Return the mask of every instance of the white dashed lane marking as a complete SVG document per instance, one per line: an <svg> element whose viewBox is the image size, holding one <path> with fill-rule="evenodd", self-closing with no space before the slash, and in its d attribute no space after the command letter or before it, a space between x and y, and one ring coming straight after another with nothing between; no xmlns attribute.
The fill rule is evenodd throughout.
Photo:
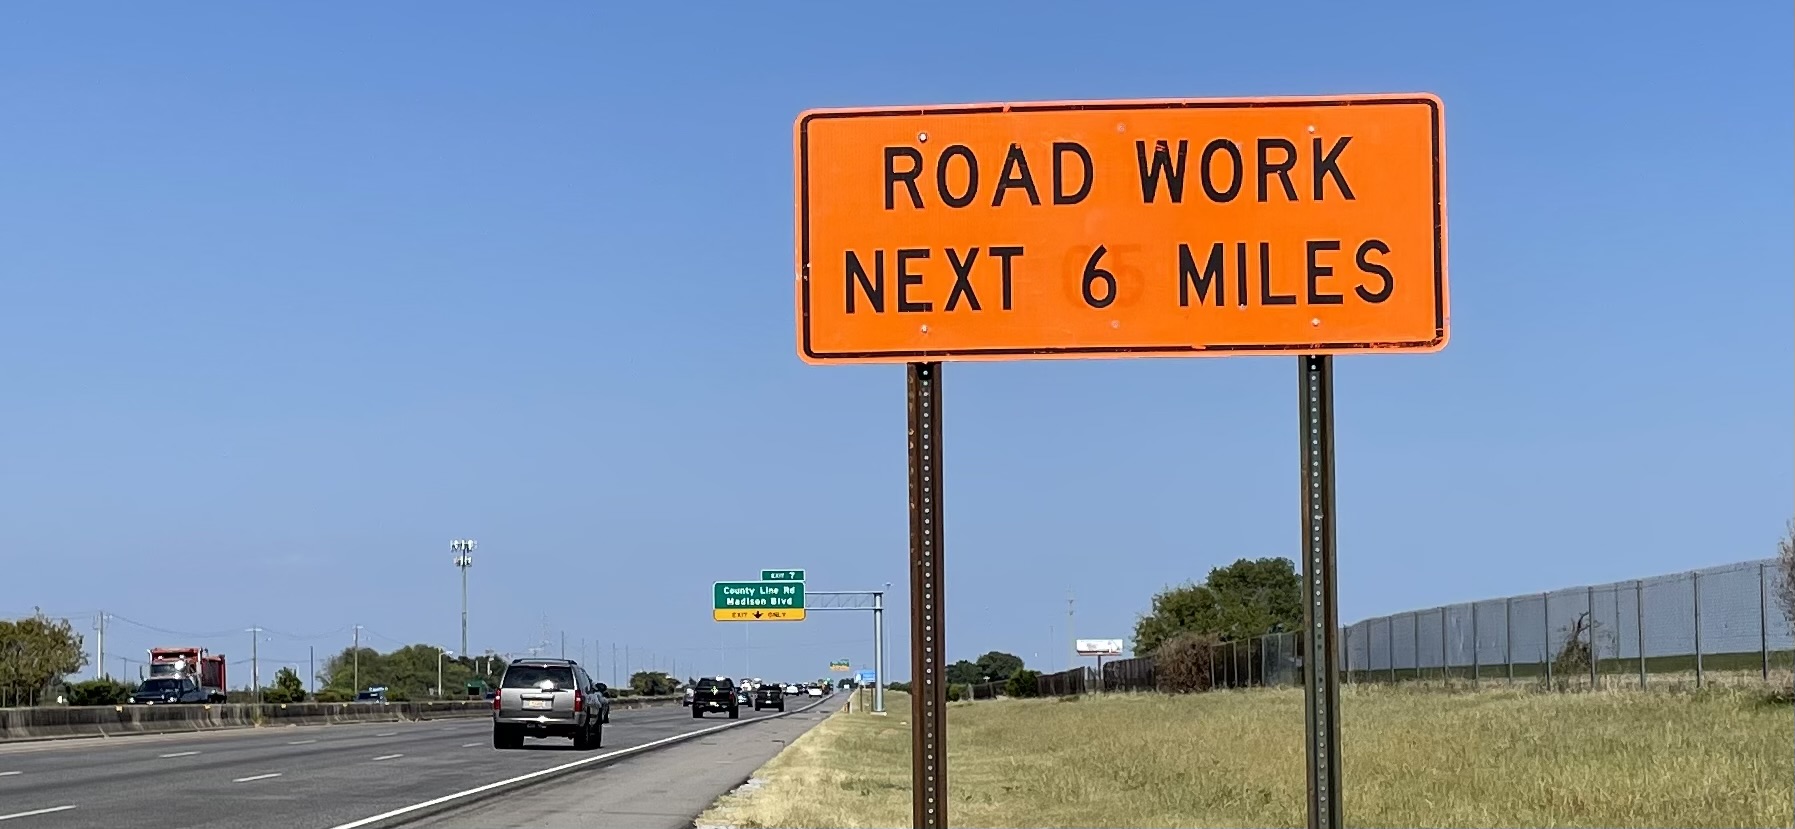
<svg viewBox="0 0 1795 829"><path fill-rule="evenodd" d="M159 755L158 756L163 759L174 758L197 755L201 752L195 751L183 751L181 752L167 753Z"/></svg>
<svg viewBox="0 0 1795 829"><path fill-rule="evenodd" d="M4 815L0 815L0 821L6 821L21 818L61 812L74 809L77 806L71 805L39 809L35 810Z"/></svg>
<svg viewBox="0 0 1795 829"><path fill-rule="evenodd" d="M372 759L374 761L382 761L400 758L404 756L404 754L394 753L396 754L390 754L378 756Z"/></svg>
<svg viewBox="0 0 1795 829"><path fill-rule="evenodd" d="M235 779L231 782L238 783L243 783L278 777L281 776L281 773L268 773L264 774L256 775Z"/></svg>

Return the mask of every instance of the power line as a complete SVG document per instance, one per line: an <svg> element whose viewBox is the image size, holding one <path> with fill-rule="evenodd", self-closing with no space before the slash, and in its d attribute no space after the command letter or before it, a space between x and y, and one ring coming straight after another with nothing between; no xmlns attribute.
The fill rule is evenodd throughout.
<svg viewBox="0 0 1795 829"><path fill-rule="evenodd" d="M173 630L146 624L118 614L114 613L109 615L111 619L124 622L139 628L168 635L195 638L221 638L236 635L242 631L234 629L210 632L198 632Z"/></svg>

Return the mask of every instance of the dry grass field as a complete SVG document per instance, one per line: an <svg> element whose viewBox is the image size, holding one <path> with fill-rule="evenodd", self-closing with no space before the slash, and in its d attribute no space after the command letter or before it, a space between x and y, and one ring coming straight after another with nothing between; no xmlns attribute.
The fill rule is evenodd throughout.
<svg viewBox="0 0 1795 829"><path fill-rule="evenodd" d="M1454 692L1385 686L1343 688L1343 763L1346 822L1366 827L1788 827L1795 824L1795 705L1770 701L1763 688L1688 692L1621 691L1557 694L1517 688ZM956 703L950 707L949 823L967 827L1295 827L1305 825L1302 694L1299 689L1260 689L1184 696L1136 695ZM910 826L908 697L888 694L889 716L838 712L757 772L764 785L727 797L700 818L697 825L777 828Z"/></svg>

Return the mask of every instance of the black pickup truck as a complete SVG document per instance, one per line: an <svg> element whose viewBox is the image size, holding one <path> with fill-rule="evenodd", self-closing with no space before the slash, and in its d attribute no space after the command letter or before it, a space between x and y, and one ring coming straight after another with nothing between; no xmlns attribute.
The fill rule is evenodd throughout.
<svg viewBox="0 0 1795 829"><path fill-rule="evenodd" d="M776 684L769 684L761 686L755 690L752 703L754 710L758 711L764 708L772 708L782 712L785 710L785 701L782 687Z"/></svg>
<svg viewBox="0 0 1795 829"><path fill-rule="evenodd" d="M190 677L157 677L146 680L131 694L130 703L136 705L177 704L202 704L210 701L210 695Z"/></svg>
<svg viewBox="0 0 1795 829"><path fill-rule="evenodd" d="M739 719L740 703L737 690L732 680L726 677L700 678L694 688L693 697L690 705L693 718L702 718L707 711L727 712L730 719Z"/></svg>

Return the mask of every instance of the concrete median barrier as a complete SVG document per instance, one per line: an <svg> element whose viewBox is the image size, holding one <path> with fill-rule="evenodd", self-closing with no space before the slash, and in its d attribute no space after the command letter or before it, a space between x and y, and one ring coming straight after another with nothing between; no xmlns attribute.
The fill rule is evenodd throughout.
<svg viewBox="0 0 1795 829"><path fill-rule="evenodd" d="M419 702L172 705L60 706L25 708L0 708L0 743L24 741L192 732L266 726L324 725L363 722L392 722L483 717L491 713L491 702L483 700L435 700ZM679 696L621 697L612 701L613 711L674 704Z"/></svg>

